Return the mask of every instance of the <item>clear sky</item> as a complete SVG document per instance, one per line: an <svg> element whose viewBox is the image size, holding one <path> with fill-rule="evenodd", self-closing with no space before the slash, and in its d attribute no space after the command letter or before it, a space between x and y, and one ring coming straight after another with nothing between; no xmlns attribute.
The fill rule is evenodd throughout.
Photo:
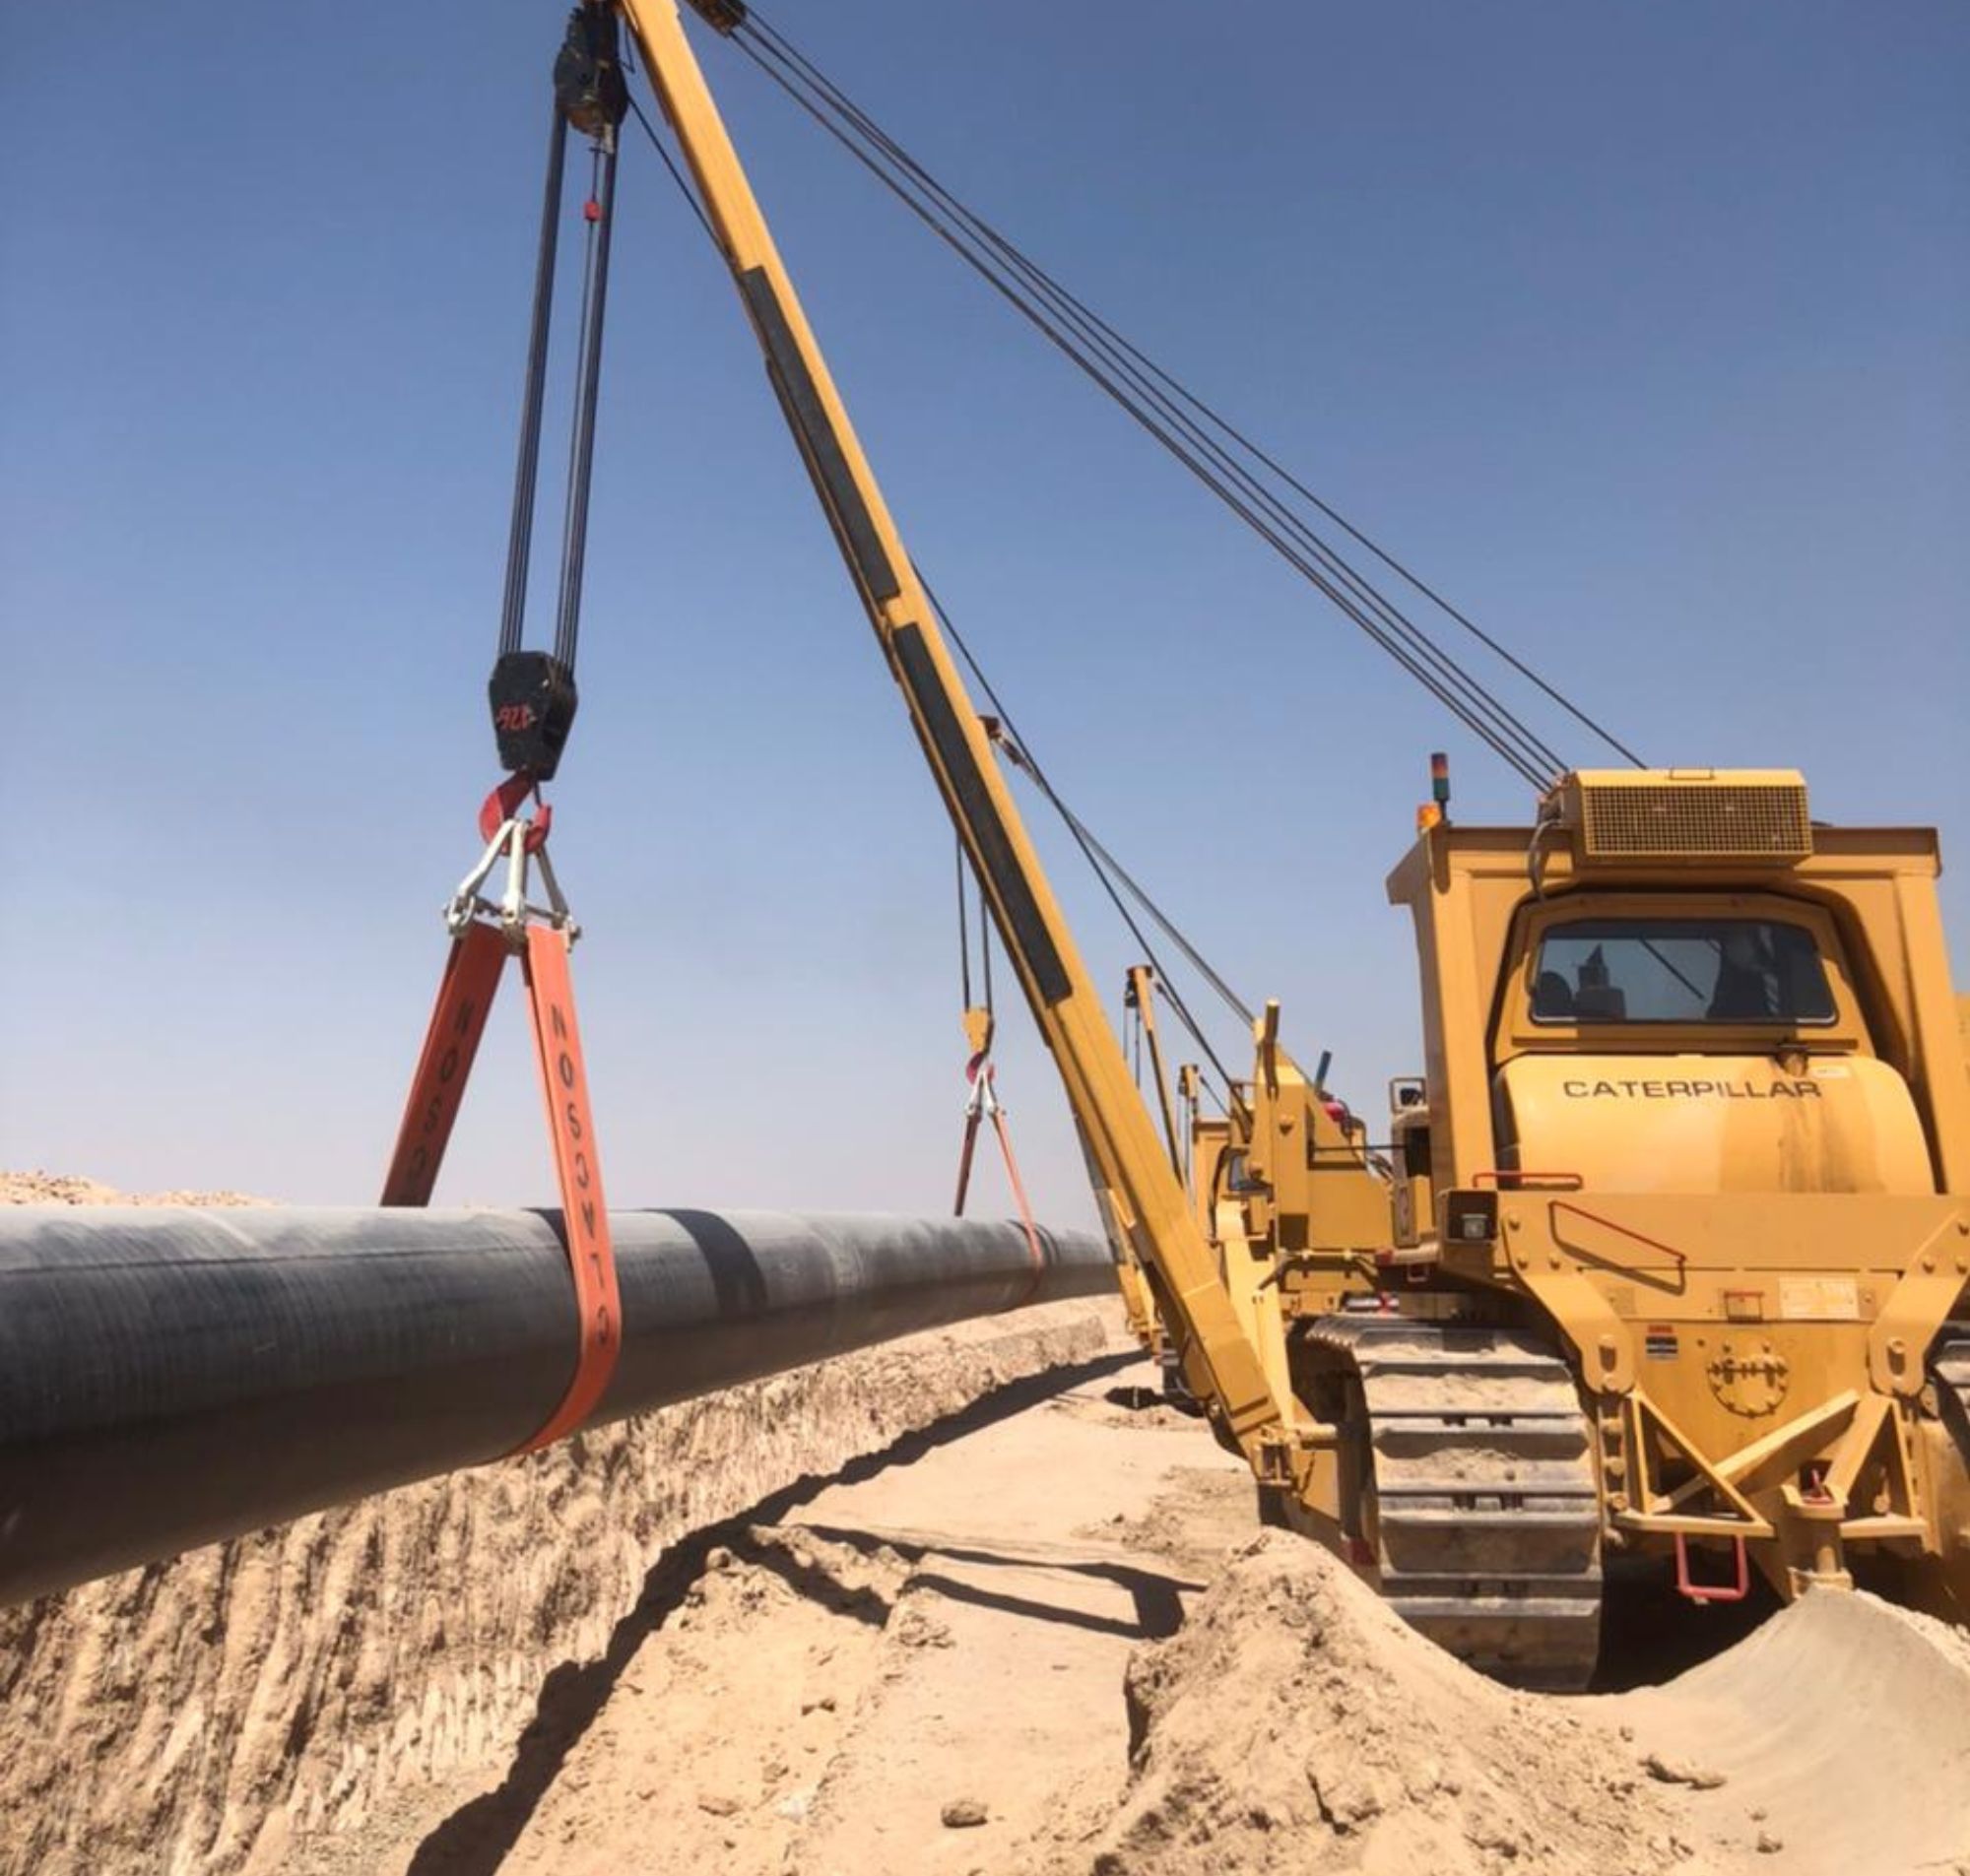
<svg viewBox="0 0 1970 1876"><path fill-rule="evenodd" d="M1448 4L1165 0L779 0L768 14L950 183L1656 761L1804 766L1824 818L1934 821L1970 858L1970 9L1936 4ZM493 646L557 0L432 0L417 8L103 4L10 9L0 69L0 516L7 635L7 1026L0 1157L140 1187L227 1185L296 1201L368 1202L381 1173L444 946L436 909L474 853L473 809L494 771L481 696ZM624 158L576 736L557 793L560 870L589 935L574 958L613 1201L933 1209L947 1205L962 1098L949 832L719 270L646 148ZM1074 803L1251 998L1281 997L1290 1040L1367 1110L1417 1056L1412 949L1382 894L1437 745L1450 749L1464 818L1521 818L1523 789L959 270L727 46L699 49L903 530ZM552 1182L517 1000L499 1011L439 1198L546 1202ZM1086 1215L1078 1159L1051 1074L1014 1011L1000 1076L1043 1212ZM1131 958L1049 826L1043 840L1104 988ZM1970 977L1970 866L1943 881L1959 983Z"/></svg>

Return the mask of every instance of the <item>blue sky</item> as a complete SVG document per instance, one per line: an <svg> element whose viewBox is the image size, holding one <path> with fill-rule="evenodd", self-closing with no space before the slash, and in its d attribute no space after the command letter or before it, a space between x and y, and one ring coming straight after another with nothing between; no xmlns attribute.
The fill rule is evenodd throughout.
<svg viewBox="0 0 1970 1876"><path fill-rule="evenodd" d="M964 196L1656 761L1805 766L1825 818L1936 821L1950 855L1969 846L1970 14L1956 4L1339 5L779 0L769 15ZM480 697L494 636L556 2L436 0L418 10L102 4L82 36L62 9L15 9L1 65L0 535L10 674L5 964L15 995L0 1110L0 1156L140 1187L223 1185L322 1203L373 1197L443 950L435 909L473 854L472 812L493 770ZM717 266L646 149L624 158L575 742L557 791L557 856L588 936L574 959L613 1201L940 1208L947 1203L962 1096L949 833ZM699 51L903 530L1074 803L1251 998L1280 996L1292 1041L1365 1107L1417 1057L1412 947L1382 892L1437 746L1449 748L1465 818L1520 818L1520 785L1015 322L726 45ZM544 1201L552 1181L517 1001L498 1013L440 1198ZM1014 1013L1000 1075L1043 1211L1084 1216L1080 1166L1050 1072ZM1047 827L1041 837L1101 982L1119 984L1127 947ZM1960 869L1943 881L1959 982L1970 975L1970 901Z"/></svg>

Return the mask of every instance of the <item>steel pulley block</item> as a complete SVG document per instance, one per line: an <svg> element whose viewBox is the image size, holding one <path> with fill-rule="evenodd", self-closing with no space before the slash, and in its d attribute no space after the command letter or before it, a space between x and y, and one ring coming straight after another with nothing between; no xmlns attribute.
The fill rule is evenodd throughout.
<svg viewBox="0 0 1970 1876"><path fill-rule="evenodd" d="M520 650L499 655L489 682L488 693L500 764L509 771L530 773L538 782L553 779L575 717L578 700L573 671L553 655L539 650Z"/></svg>

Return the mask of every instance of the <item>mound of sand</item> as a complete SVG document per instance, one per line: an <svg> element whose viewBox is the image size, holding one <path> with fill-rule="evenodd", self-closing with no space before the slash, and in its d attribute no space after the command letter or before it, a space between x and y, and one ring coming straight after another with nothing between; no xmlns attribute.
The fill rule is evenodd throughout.
<svg viewBox="0 0 1970 1876"><path fill-rule="evenodd" d="M1849 1876L1849 1872L1925 1872L1927 1876L1970 1876L1970 1636L1932 1617L1896 1607L1868 1594L1827 1591L1805 1595L1740 1644L1668 1684L1593 1705L1616 1710L1643 1742L1700 1741L1706 1764L1728 1783L1730 1805L1740 1814L1763 1821L1762 1840L1779 1846L1787 1876Z"/></svg>
<svg viewBox="0 0 1970 1876"><path fill-rule="evenodd" d="M1660 1791L1617 1727L1570 1703L1513 1693L1474 1673L1409 1629L1325 1551L1289 1533L1267 1531L1237 1552L1175 1636L1135 1655L1127 1682L1133 1740L1131 1775L1119 1799L1084 1818L1050 1867L1112 1876L1248 1876L1335 1870L1442 1876L1533 1868L1561 1876L1653 1876L1693 1856L1672 1797Z"/></svg>
<svg viewBox="0 0 1970 1876"><path fill-rule="evenodd" d="M1329 1553L1288 1533L1269 1531L1237 1551L1171 1639L1138 1650L1130 1665L1131 1766L1120 1792L1084 1790L1032 1863L1063 1876L1284 1876L1285 1872L1352 1871L1372 1876L1658 1876L1659 1872L1775 1871L1790 1876L1970 1876L1970 1635L1861 1593L1809 1593L1739 1645L1662 1687L1588 1701L1516 1693L1474 1673L1409 1630Z"/></svg>
<svg viewBox="0 0 1970 1876"><path fill-rule="evenodd" d="M90 1205L127 1204L149 1206L253 1206L269 1202L233 1192L173 1191L144 1195L129 1195L92 1179L71 1175L59 1175L38 1171L0 1171L0 1203Z"/></svg>

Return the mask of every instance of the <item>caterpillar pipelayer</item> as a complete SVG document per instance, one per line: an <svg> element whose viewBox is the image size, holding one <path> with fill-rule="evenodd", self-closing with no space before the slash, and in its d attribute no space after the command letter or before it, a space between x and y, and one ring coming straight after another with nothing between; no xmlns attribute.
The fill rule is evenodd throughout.
<svg viewBox="0 0 1970 1876"><path fill-rule="evenodd" d="M1255 1024L1256 1065L1222 1120L1194 1120L1189 1189L1141 1095L1016 809L988 726L971 704L669 0L621 0L763 352L768 375L1078 1121L1140 1322L1153 1320L1220 1439L1250 1460L1263 1516L1331 1543L1415 1626L1476 1665L1524 1685L1581 1687L1595 1663L1605 1569L1616 1556L1661 1557L1693 1598L1739 1597L1756 1569L1784 1598L1867 1577L1899 1597L1970 1615L1970 1076L1937 904L1933 833L1817 826L1797 774L1707 771L1577 772L1555 782L1528 827L1453 827L1433 804L1388 891L1412 917L1420 960L1426 1074L1396 1086L1392 1143L1383 1148L1281 1047L1276 1003ZM692 0L720 33L744 28L737 0Z"/></svg>

